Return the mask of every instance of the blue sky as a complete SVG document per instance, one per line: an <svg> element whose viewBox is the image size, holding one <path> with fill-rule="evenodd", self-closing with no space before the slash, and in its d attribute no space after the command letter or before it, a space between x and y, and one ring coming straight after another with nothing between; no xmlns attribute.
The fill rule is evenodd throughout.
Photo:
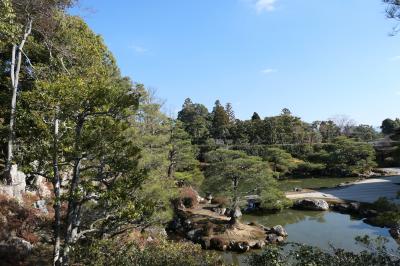
<svg viewBox="0 0 400 266"><path fill-rule="evenodd" d="M377 125L386 117L400 117L400 36L389 37L394 22L385 18L385 7L380 0L336 0L332 1L310 0L91 0L81 0L80 6L72 12L81 14L93 29L104 37L105 41L116 57L123 74L158 91L158 96L166 100L165 110L172 112L179 110L185 98L189 97L195 102L201 102L211 109L216 99L233 104L237 117L246 119L256 110L262 117L278 114L282 108L287 107L296 115L308 121L327 119L336 115L346 114L358 122Z"/></svg>

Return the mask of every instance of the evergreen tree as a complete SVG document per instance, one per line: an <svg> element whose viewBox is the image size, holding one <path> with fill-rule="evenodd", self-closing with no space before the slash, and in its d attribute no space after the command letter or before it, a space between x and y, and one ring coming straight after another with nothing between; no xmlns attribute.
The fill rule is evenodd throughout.
<svg viewBox="0 0 400 266"><path fill-rule="evenodd" d="M252 121L259 120L261 120L261 118L257 112L254 112L251 118Z"/></svg>
<svg viewBox="0 0 400 266"><path fill-rule="evenodd" d="M228 136L229 121L229 117L225 109L221 104L219 100L216 100L214 108L212 114L212 127L211 131L214 139L218 139L225 140Z"/></svg>

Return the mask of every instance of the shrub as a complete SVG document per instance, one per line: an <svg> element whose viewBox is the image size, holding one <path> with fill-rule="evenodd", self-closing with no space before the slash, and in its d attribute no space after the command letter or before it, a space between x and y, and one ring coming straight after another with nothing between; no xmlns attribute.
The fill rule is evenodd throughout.
<svg viewBox="0 0 400 266"><path fill-rule="evenodd" d="M260 207L265 210L282 210L282 209L291 207L293 203L292 202L291 200L286 198L283 192L276 188L269 188L261 193L261 203Z"/></svg>
<svg viewBox="0 0 400 266"><path fill-rule="evenodd" d="M180 191L180 200L186 208L192 208L196 207L199 203L198 198L198 193L191 187L183 187Z"/></svg>
<svg viewBox="0 0 400 266"><path fill-rule="evenodd" d="M230 205L230 199L228 197L218 196L214 198L213 198L211 202L212 204L216 204L220 207L222 208L229 207Z"/></svg>
<svg viewBox="0 0 400 266"><path fill-rule="evenodd" d="M166 266L180 266L185 265L189 266L222 265L221 259L216 253L208 252L207 253L202 250L201 246L190 243L185 243L181 242L177 243L164 240L156 241L151 243L143 249L138 248L137 244L131 243L125 243L122 241L103 240L92 243L88 246L76 247L73 256L73 262L77 265L102 266L110 265L131 266L155 266L159 265Z"/></svg>

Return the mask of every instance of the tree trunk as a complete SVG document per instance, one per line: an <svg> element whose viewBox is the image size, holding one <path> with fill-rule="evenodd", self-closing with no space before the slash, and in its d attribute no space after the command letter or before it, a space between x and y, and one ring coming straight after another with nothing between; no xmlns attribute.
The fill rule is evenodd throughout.
<svg viewBox="0 0 400 266"><path fill-rule="evenodd" d="M11 69L10 73L11 77L11 88L12 94L11 101L10 114L9 131L7 153L5 173L7 174L11 170L11 166L13 163L13 159L14 155L13 150L14 145L15 129L16 110L17 96L19 83L20 73L22 61L23 49L28 37L31 33L32 27L32 20L29 18L22 40L18 47L15 43L12 48ZM8 183L11 181L9 177L6 178Z"/></svg>
<svg viewBox="0 0 400 266"><path fill-rule="evenodd" d="M56 116L54 120L53 145L53 166L54 178L53 183L55 198L54 208L55 212L54 231L54 249L53 266L61 266L60 248L61 249L60 233L61 229L61 200L60 193L61 185L62 181L59 173L58 160L58 148L59 126L59 120L56 113Z"/></svg>
<svg viewBox="0 0 400 266"><path fill-rule="evenodd" d="M238 181L239 181L237 177L234 177L233 180L233 200L232 209L230 213L230 220L229 222L231 226L235 226L237 224L238 220L235 214L238 207Z"/></svg>
<svg viewBox="0 0 400 266"><path fill-rule="evenodd" d="M79 207L78 201L76 198L76 194L78 187L80 179L80 172L82 155L81 152L81 138L83 126L85 119L84 117L79 117L77 123L75 130L75 150L76 156L73 169L73 175L70 188L68 205L67 220L66 224L67 228L63 251L63 256L62 261L63 265L69 265L69 254L71 246L74 242L76 238L77 230L77 225L79 221L80 212Z"/></svg>

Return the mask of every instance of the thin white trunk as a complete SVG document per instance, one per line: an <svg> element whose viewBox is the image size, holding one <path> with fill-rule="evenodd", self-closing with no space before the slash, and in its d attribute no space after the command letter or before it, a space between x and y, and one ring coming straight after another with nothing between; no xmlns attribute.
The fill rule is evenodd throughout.
<svg viewBox="0 0 400 266"><path fill-rule="evenodd" d="M61 265L60 256L61 243L60 239L61 227L61 197L60 193L61 187L61 183L62 181L59 173L58 160L58 147L59 129L59 125L58 112L55 116L54 121L53 144L53 170L54 178L53 182L55 198L54 208L55 212L54 231L54 255L53 266L57 266Z"/></svg>
<svg viewBox="0 0 400 266"><path fill-rule="evenodd" d="M9 129L8 146L8 150L6 164L6 173L10 170L13 163L13 158L14 154L13 152L15 132L16 109L18 88L22 61L23 49L28 37L31 33L32 29L32 21L33 20L29 19L21 42L18 46L14 44L12 49L11 68L10 74L11 76L11 88L12 92L11 103L10 116ZM10 180L7 181L10 182Z"/></svg>

